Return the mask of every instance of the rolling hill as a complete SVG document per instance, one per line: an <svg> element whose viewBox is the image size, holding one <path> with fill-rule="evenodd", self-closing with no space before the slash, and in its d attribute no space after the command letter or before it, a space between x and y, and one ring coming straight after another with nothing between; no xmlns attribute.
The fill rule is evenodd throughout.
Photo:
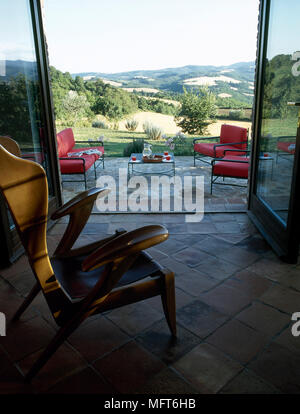
<svg viewBox="0 0 300 414"><path fill-rule="evenodd" d="M175 68L170 68L155 70L140 70L127 72L113 73L89 72L71 74L74 77L79 76L86 80L92 80L101 79L105 82L117 87L130 91L134 90L141 92L154 94L160 91L174 93L182 93L184 88L194 88L198 86L207 85L212 92L221 97L233 98L246 103L252 104L253 97L254 83L255 62L241 62L226 66L197 66L191 65Z"/></svg>

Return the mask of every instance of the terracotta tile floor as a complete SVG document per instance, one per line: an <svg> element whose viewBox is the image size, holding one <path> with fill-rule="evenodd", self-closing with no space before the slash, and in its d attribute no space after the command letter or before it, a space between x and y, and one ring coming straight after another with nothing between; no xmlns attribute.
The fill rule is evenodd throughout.
<svg viewBox="0 0 300 414"><path fill-rule="evenodd" d="M10 318L30 289L34 281L25 256L9 268L0 270L0 309L7 317L7 336L0 338L0 393L27 393L166 394L187 394L216 393L227 394L250 393L300 393L300 338L291 335L291 313L300 312L300 265L291 265L280 262L252 225L246 214L242 213L213 213L205 215L203 222L194 226L186 222L183 214L155 215L92 215L79 243L86 243L113 232L118 227L133 228L148 224L163 223L170 231L169 241L149 249L153 257L165 266L174 270L176 275L176 291L178 339L171 338L158 297L90 318L63 344L29 386L23 383L23 376L57 329L43 298L40 294L16 324L8 323ZM49 250L53 250L65 227L66 220L62 220L48 232Z"/></svg>

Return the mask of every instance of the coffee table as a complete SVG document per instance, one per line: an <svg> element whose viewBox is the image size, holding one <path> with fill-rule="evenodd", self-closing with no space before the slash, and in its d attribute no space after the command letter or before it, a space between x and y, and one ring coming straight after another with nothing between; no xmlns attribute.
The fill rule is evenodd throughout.
<svg viewBox="0 0 300 414"><path fill-rule="evenodd" d="M155 174L170 175L175 176L175 159L172 153L167 154L172 158L167 162L163 161L155 162L144 162L142 153L133 153L130 157L128 164L128 179L133 175ZM150 171L145 171L145 166L150 167ZM136 157L136 161L133 161L132 158L134 156ZM161 152L155 155L163 155ZM165 168L161 168L164 164Z"/></svg>

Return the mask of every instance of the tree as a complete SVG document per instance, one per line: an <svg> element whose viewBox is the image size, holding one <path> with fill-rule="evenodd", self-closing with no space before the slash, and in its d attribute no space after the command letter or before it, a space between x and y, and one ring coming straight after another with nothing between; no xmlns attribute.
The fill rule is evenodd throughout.
<svg viewBox="0 0 300 414"><path fill-rule="evenodd" d="M90 106L85 96L83 95L78 95L76 91L70 91L65 97L62 102L62 106L64 115L64 119L67 121L70 126L75 126L76 122L86 116L90 116L91 114Z"/></svg>
<svg viewBox="0 0 300 414"><path fill-rule="evenodd" d="M137 103L137 99L134 95L116 88L108 86L110 85L106 86L102 96L97 99L93 109L97 113L103 115L112 121L117 121L121 119L125 116L137 111L138 107Z"/></svg>
<svg viewBox="0 0 300 414"><path fill-rule="evenodd" d="M205 135L208 125L213 122L213 120L216 115L215 96L206 88L200 88L196 91L192 90L188 91L184 88L184 94L181 103L181 108L178 115L175 119L177 126L181 127L182 131L186 133L192 134Z"/></svg>

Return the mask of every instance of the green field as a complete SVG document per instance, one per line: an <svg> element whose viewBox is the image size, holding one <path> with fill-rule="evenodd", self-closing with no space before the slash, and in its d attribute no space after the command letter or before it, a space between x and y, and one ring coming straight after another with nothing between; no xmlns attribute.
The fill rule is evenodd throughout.
<svg viewBox="0 0 300 414"><path fill-rule="evenodd" d="M87 141L90 139L95 140L101 136L104 136L105 153L106 157L122 157L124 149L134 139L143 139L152 145L152 150L155 154L169 149L166 145L164 140L149 140L144 132L137 132L121 131L109 129L102 129L90 127L73 127L74 136L76 141ZM263 120L263 131L265 136L262 138L261 145L262 143L261 149L265 151L276 151L277 145L277 137L282 136L287 136L296 137L296 127L297 129L295 118L288 118L284 120L276 119ZM174 151L174 155L193 155L193 140L196 136L190 136L186 135L186 144ZM58 131L64 128L58 127L57 130ZM168 138L172 136L172 134L167 134Z"/></svg>
<svg viewBox="0 0 300 414"><path fill-rule="evenodd" d="M88 127L73 127L74 136L77 141L83 140L96 139L101 136L104 136L105 156L108 157L122 157L124 149L134 139L143 139L152 145L152 150L155 154L169 149L166 145L164 140L148 140L146 134L139 132L118 131L107 129L103 129ZM192 137L187 137L185 146L180 151L180 153L175 151L175 155L193 155L192 144L194 137ZM168 135L172 137L172 134Z"/></svg>

